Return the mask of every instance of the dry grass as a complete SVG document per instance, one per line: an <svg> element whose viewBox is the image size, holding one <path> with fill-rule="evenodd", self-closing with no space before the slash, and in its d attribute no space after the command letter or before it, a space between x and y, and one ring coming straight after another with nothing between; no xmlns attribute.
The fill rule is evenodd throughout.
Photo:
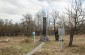
<svg viewBox="0 0 85 55"><path fill-rule="evenodd" d="M64 41L63 44L63 49L61 51L60 46L60 42L56 42L54 41L54 37L52 36L50 37L51 41L46 43L45 44L43 48L34 54L35 55L85 55L85 35L78 35L74 36L73 46L71 47L68 46L69 40L69 36L67 35L68 36L63 36Z"/></svg>
<svg viewBox="0 0 85 55"><path fill-rule="evenodd" d="M33 49L38 45L39 45L39 42L38 42L34 44L33 42L33 38L23 37L1 37L0 40L0 55L22 55L27 53Z"/></svg>

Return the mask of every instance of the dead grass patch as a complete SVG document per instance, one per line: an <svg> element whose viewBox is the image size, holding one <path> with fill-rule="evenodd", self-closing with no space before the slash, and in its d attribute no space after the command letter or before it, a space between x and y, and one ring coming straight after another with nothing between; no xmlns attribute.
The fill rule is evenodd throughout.
<svg viewBox="0 0 85 55"><path fill-rule="evenodd" d="M41 43L37 42L36 42L34 45L33 38L23 37L1 37L0 40L4 41L4 40L8 39L10 41L6 42L0 42L0 55L23 55L27 53L33 49Z"/></svg>
<svg viewBox="0 0 85 55"><path fill-rule="evenodd" d="M0 55L19 55L23 54L20 50L14 47L2 47L4 48L0 48Z"/></svg>
<svg viewBox="0 0 85 55"><path fill-rule="evenodd" d="M69 42L69 36L67 35L68 36L63 36L63 41L64 39L63 44L63 50L60 49L60 42L58 41L59 42L53 41L54 39L51 35L50 39L51 41L50 42L46 42L43 48L34 54L37 55L85 55L85 35L78 35L74 36L73 46L71 47L68 46Z"/></svg>

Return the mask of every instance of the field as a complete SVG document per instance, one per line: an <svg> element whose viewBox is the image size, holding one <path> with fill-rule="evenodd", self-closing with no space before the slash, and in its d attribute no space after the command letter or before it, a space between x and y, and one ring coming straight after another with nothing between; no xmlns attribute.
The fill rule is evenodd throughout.
<svg viewBox="0 0 85 55"><path fill-rule="evenodd" d="M37 43L35 43L33 42L33 38L23 37L19 37L21 36L17 37L0 37L0 55L23 55L27 53L33 49L40 44L37 38Z"/></svg>
<svg viewBox="0 0 85 55"><path fill-rule="evenodd" d="M45 43L45 44L42 49L39 50L35 53L32 55L85 55L85 35L75 35L74 37L73 46L71 47L68 46L69 40L69 35L65 35L64 37L63 35L63 49L60 48L60 42L58 41L53 41L55 40L54 37L55 36L50 36L49 39L50 37L50 41ZM18 36L20 37L1 37L0 40L0 55L23 55L29 52L34 49L34 48L40 44L39 40L39 36L37 36L36 40L37 38L37 41L34 45L33 38L32 37L28 38L29 37L22 37Z"/></svg>
<svg viewBox="0 0 85 55"><path fill-rule="evenodd" d="M69 40L69 36L67 35L65 36L63 36L63 41L64 39L63 44L63 49L60 49L60 42L58 41L59 42L54 41L54 37L52 35L50 38L50 42L46 42L42 49L41 49L32 55L85 55L85 35L78 35L74 36L73 46L71 47L68 46Z"/></svg>

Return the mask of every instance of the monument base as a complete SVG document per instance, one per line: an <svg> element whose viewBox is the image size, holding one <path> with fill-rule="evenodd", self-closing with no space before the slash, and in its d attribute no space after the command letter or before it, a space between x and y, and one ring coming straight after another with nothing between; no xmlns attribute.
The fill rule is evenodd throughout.
<svg viewBox="0 0 85 55"><path fill-rule="evenodd" d="M41 42L45 42L50 41L49 38L49 36L47 34L46 36L42 35L41 37L40 35L40 40Z"/></svg>

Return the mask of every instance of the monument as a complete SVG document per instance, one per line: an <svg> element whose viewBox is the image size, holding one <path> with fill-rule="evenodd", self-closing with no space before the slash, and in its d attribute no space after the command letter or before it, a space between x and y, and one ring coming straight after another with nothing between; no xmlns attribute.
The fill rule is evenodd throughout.
<svg viewBox="0 0 85 55"><path fill-rule="evenodd" d="M43 29L42 34L40 40L40 41L44 42L42 41L49 41L48 35L48 31L47 28L48 30L47 25L47 20L46 13L47 12L43 11Z"/></svg>

